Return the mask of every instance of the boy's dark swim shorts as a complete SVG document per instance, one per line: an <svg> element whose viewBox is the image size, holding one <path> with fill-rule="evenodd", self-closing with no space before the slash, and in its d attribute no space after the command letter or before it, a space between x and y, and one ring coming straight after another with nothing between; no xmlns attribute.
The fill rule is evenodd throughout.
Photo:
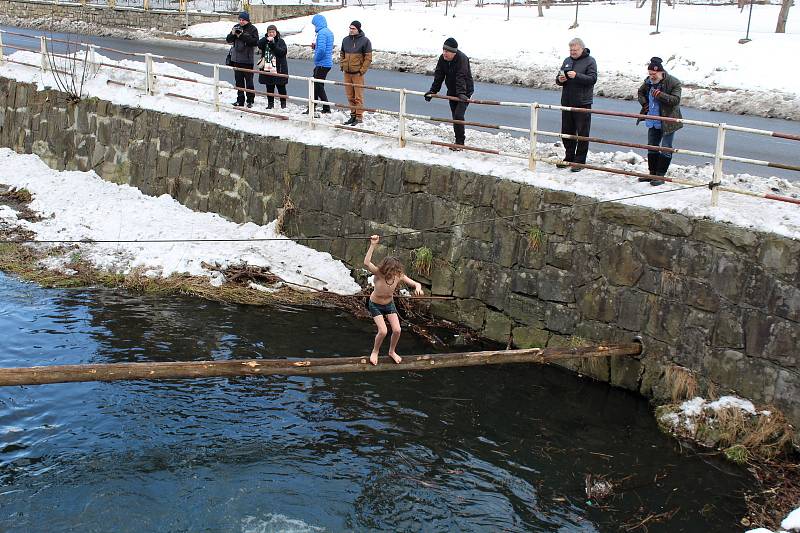
<svg viewBox="0 0 800 533"><path fill-rule="evenodd" d="M384 305L375 303L375 302L368 298L367 307L372 317L391 314L397 314L397 310L393 301L388 304Z"/></svg>

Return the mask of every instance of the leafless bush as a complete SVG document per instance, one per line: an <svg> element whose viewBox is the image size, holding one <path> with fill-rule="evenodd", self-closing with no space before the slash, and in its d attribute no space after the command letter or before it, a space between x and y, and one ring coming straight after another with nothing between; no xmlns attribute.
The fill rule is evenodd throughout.
<svg viewBox="0 0 800 533"><path fill-rule="evenodd" d="M73 34L61 39L56 43L51 39L46 49L46 57L50 71L53 76L58 90L67 95L67 100L72 103L80 101L84 96L84 87L87 81L96 74L88 63L89 59L88 47L79 41L77 36ZM57 52L53 49L56 44L63 46L63 52Z"/></svg>

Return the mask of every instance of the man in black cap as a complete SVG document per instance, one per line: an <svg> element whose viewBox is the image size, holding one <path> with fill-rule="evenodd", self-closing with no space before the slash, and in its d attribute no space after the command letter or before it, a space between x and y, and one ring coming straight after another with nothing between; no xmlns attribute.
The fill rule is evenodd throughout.
<svg viewBox="0 0 800 533"><path fill-rule="evenodd" d="M340 51L340 67L343 73L343 77L345 84L345 91L350 107L351 118L343 124L354 126L363 122L364 77L372 61L372 50L371 43L362 30L360 21L355 20L350 23L349 30L349 35L344 38Z"/></svg>
<svg viewBox="0 0 800 533"><path fill-rule="evenodd" d="M590 55L590 51L580 38L573 38L569 43L570 55L564 59L560 70L556 78L556 84L562 87L561 105L567 107L591 109L593 102L593 89L597 79L597 67L595 59ZM562 110L562 122L561 133L585 137L589 136L591 124L591 114L586 112ZM588 141L577 141L573 139L564 138L563 143L565 150L564 163L560 163L556 166L563 167L569 166L570 162L585 164L588 151ZM582 167L572 166L571 171L576 172L582 171Z"/></svg>
<svg viewBox="0 0 800 533"><path fill-rule="evenodd" d="M431 101L433 95L440 91L443 81L447 88L447 95L457 97L459 100L449 100L453 120L464 121L466 108L474 91L474 85L471 73L469 58L459 50L457 41L450 36L443 44L443 52L439 58L435 69L433 82L429 90L424 97L427 102ZM465 128L463 124L453 124L456 145L465 145ZM459 148L450 148L455 150Z"/></svg>
<svg viewBox="0 0 800 533"><path fill-rule="evenodd" d="M232 45L229 54L231 67L253 70L255 61L255 49L259 40L257 27L250 23L250 17L248 12L243 11L239 13L239 23L233 26L225 40ZM234 70L235 85L238 89L236 102L232 105L240 107L245 105L245 99L248 108L252 107L255 95L253 92L246 92L246 98L244 88L254 91L253 73Z"/></svg>
<svg viewBox="0 0 800 533"><path fill-rule="evenodd" d="M648 76L638 90L638 100L642 107L640 114L651 116L682 118L680 106L682 87L681 81L664 71L663 60L659 57L651 57L648 66ZM682 123L655 119L644 119L645 124L648 129L648 145L672 148L675 132L682 127ZM665 176L672 160L672 153L651 150L647 152L649 174L655 176ZM643 178L638 178L638 181L649 181L651 185L655 186L663 184L663 180ZM636 119L638 124L643 119Z"/></svg>

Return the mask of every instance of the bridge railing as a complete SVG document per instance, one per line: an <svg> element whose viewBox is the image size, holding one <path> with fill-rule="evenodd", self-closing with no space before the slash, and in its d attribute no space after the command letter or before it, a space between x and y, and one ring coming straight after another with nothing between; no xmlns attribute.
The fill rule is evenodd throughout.
<svg viewBox="0 0 800 533"><path fill-rule="evenodd" d="M364 89L397 94L398 110L362 107L363 111L395 117L398 121L397 132L393 134L360 127L329 123L318 118L313 111L315 107L325 105L354 112L352 105L314 99L314 84L337 85L354 85L339 81L276 73L268 75L301 81L307 85L307 96L299 97L233 87L219 79L223 69L263 75L261 71L145 53L133 53L80 42L85 54L58 54L48 48L48 43L77 44L66 40L0 30L0 60L26 65L46 71L58 68L52 58L82 62L87 69L94 72L101 68L118 69L140 74L143 84L137 88L148 95L157 95L159 78L209 86L210 97L206 98L165 91L164 96L211 106L217 113L229 108L241 112L283 120L303 123L312 128L321 126L363 133L386 138L396 138L399 146L404 147L409 143L438 146L527 160L529 170L535 170L538 162L561 164L631 177L660 180L695 187L705 185L711 190L711 206L718 205L720 191L757 197L800 205L800 199L721 185L724 160L800 172L800 164L785 164L725 154L726 132L733 131L800 142L800 135L697 120L659 117L663 121L716 130L715 152L656 146L596 137L583 137L538 129L539 115L542 111L568 111L640 119L653 118L645 115L597 109L574 108L547 104L473 99L467 100L471 104L517 108L530 116L530 127L526 128L414 114L407 111L407 102L410 97L423 97L426 93L403 88L359 85ZM713 160L713 172L710 182L703 183L673 176L656 176L618 168L562 161L538 154L539 137L567 139L674 154L684 154ZM408 127L408 120L454 124L526 135L529 140L527 154L469 145L459 145L411 134ZM302 117L227 105L220 102L220 93L224 91L242 90L256 95L280 98L304 104L312 111ZM155 60L209 67L212 77L200 80L157 71ZM141 69L101 62L97 53L99 49L143 61ZM40 53L40 64L29 64L7 58L4 48ZM36 49L3 44L3 34L35 39L39 45ZM432 95L442 100L459 100L455 97ZM109 84L128 85L109 79ZM66 76L75 73L63 72Z"/></svg>

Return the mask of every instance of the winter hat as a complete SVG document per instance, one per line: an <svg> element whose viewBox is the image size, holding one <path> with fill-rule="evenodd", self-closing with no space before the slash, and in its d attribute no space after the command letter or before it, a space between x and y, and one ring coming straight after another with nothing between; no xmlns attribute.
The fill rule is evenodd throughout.
<svg viewBox="0 0 800 533"><path fill-rule="evenodd" d="M454 38L450 37L445 40L443 45L443 49L454 53L458 51L458 44L457 42Z"/></svg>
<svg viewBox="0 0 800 533"><path fill-rule="evenodd" d="M355 20L350 23L350 26L352 26L356 28L360 31L362 26L360 22L361 21Z"/></svg>
<svg viewBox="0 0 800 533"><path fill-rule="evenodd" d="M647 69L654 71L659 71L664 72L663 61L660 57L652 57L649 62Z"/></svg>
<svg viewBox="0 0 800 533"><path fill-rule="evenodd" d="M239 13L238 18L243 20L250 21L250 16L248 12L247 11L243 11Z"/></svg>

